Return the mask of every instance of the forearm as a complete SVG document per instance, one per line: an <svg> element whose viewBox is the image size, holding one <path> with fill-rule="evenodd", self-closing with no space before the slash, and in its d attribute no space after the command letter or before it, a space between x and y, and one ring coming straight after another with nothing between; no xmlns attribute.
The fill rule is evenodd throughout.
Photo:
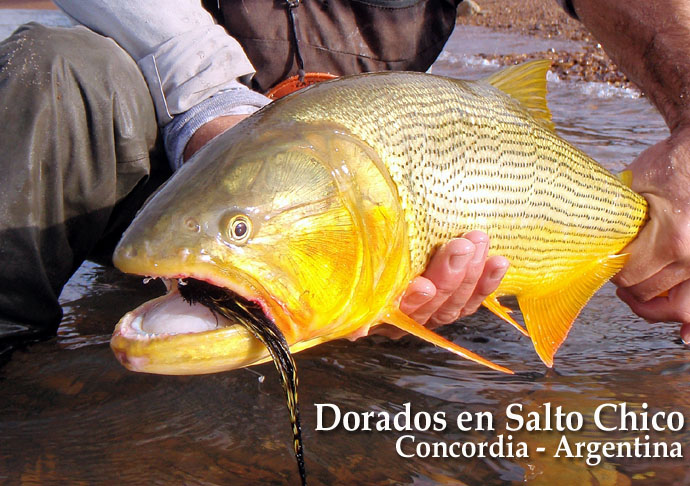
<svg viewBox="0 0 690 486"><path fill-rule="evenodd" d="M580 19L599 41L612 59L631 80L638 84L657 107L671 130L690 125L690 4L681 0L670 0L665 2L616 0L603 2L598 0L574 0L573 4Z"/></svg>

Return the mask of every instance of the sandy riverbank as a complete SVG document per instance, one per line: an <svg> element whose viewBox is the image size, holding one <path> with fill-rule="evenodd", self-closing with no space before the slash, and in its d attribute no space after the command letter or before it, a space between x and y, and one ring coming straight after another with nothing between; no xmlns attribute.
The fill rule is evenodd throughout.
<svg viewBox="0 0 690 486"><path fill-rule="evenodd" d="M545 38L565 39L579 42L579 46L567 51L546 51L524 55L484 56L488 59L496 60L503 64L509 64L530 59L548 58L553 61L553 69L561 78L580 79L587 81L603 81L619 86L631 86L625 75L621 73L592 36L578 21L567 16L554 0L476 0L482 11L476 15L458 18L458 25L472 25L485 27L501 31L508 31Z"/></svg>
<svg viewBox="0 0 690 486"><path fill-rule="evenodd" d="M57 8L53 2L49 0L0 0L0 9L47 9L51 10Z"/></svg>

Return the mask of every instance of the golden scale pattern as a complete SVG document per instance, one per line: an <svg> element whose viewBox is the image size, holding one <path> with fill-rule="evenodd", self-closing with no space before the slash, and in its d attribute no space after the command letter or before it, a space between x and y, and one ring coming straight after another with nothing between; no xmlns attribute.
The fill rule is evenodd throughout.
<svg viewBox="0 0 690 486"><path fill-rule="evenodd" d="M473 229L485 230L491 238L491 254L505 255L511 261L511 268L502 285L501 294L518 294L526 285L543 284L582 263L617 253L636 233L646 214L644 199L630 190L593 160L542 126L509 96L488 84L410 73L385 73L341 80L339 89L319 90L317 85L303 96L294 117L308 123L326 119L341 125L373 147L381 157L397 186L408 226L412 267L420 272L428 261L429 256L439 244Z"/></svg>

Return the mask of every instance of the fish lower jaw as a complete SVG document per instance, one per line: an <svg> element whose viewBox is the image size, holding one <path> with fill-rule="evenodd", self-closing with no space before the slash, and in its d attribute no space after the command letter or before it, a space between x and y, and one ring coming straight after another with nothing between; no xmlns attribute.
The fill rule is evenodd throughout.
<svg viewBox="0 0 690 486"><path fill-rule="evenodd" d="M132 371L171 375L205 374L237 369L270 360L270 356L265 348L245 326L218 315L201 304L190 304L183 298L178 289L177 277L170 282L169 293L145 303L123 316L115 328L110 343L112 351L120 363Z"/></svg>

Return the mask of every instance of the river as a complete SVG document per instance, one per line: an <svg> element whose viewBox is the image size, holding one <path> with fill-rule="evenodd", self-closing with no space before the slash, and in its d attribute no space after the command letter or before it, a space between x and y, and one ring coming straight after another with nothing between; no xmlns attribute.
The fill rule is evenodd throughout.
<svg viewBox="0 0 690 486"><path fill-rule="evenodd" d="M610 458L594 450L600 442L678 443L686 457L690 430L650 432L641 429L643 417L690 419L690 361L675 324L649 324L633 315L607 284L585 308L558 354L554 370L544 368L526 338L485 310L440 331L445 337L518 372L511 377L487 370L413 338L390 340L378 337L328 343L297 354L306 466L310 485L647 485L690 485L689 460L682 458L627 457L616 450ZM57 337L15 353L0 370L0 484L139 485L299 485L285 400L273 364L206 376L171 377L131 373L118 364L107 345L114 326L122 314L163 291L159 282L147 283L106 267L86 262L60 295L66 313ZM613 171L621 170L635 155L667 134L662 120L646 99L629 90L549 78L549 102L558 132ZM555 46L553 42L471 28L456 31L433 69L436 74L473 78L498 69L476 54L540 50ZM317 431L318 404L325 404L322 427L327 428L333 420L332 410L394 414L409 410L412 431L347 430L342 424L331 431ZM555 428L557 407L572 420L563 431L528 430L514 415L532 419L531 428L545 429L547 415ZM635 415L638 430L614 431L622 403ZM25 19L16 10L0 14L0 37L7 34L8 25ZM495 444L503 440L502 458L480 453L480 443ZM32 18L58 24L65 22L57 12L32 12ZM566 458L563 436L575 454L577 442L585 443L582 458ZM458 417L475 417L478 412L493 423L457 422ZM441 431L425 424L435 413ZM517 456L523 443L530 457ZM355 414L347 415L354 428ZM557 49L569 46L560 40ZM404 412L397 421L404 426Z"/></svg>

